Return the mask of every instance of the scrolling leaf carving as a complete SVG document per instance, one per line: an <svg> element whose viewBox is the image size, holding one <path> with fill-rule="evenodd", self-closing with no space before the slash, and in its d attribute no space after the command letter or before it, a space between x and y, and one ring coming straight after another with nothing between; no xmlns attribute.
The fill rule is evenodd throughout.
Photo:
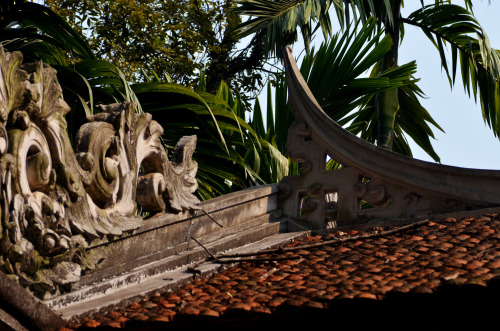
<svg viewBox="0 0 500 331"><path fill-rule="evenodd" d="M62 90L56 79L56 71L40 62L23 64L20 52L6 53L0 46L0 199L1 213L0 236L0 269L40 296L64 290L79 279L82 268L87 268L93 264L85 259L85 248L97 241L118 236L138 228L143 221L137 213L139 203L143 211L152 212L175 212L196 210L199 201L193 194L197 188L196 176L197 164L192 159L196 144L196 136L183 137L176 146L170 162L160 140L163 130L150 114L136 112L136 104L131 102L100 106L100 113L90 116L77 132L74 151L67 133L65 115L71 110L62 97Z"/></svg>

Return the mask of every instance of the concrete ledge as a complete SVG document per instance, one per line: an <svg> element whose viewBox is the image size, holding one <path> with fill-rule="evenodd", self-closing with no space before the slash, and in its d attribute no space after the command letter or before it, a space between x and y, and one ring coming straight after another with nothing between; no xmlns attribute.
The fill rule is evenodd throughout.
<svg viewBox="0 0 500 331"><path fill-rule="evenodd" d="M172 270L163 272L153 276L144 278L138 282L121 288L110 288L101 294L86 298L81 298L76 301L62 305L61 302L52 301L46 303L49 305L66 320L74 322L90 317L96 314L103 314L111 310L116 307L121 307L143 298L148 297L156 293L165 293L176 289L192 281L197 277L206 277L219 271L224 267L219 264L210 262L206 262L196 267L202 274L195 275L187 271L188 265ZM253 252L269 248L277 247L287 242L300 239L309 235L309 232L297 232L293 233L287 233L277 234L254 243L228 251L228 253L240 253Z"/></svg>
<svg viewBox="0 0 500 331"><path fill-rule="evenodd" d="M268 197L276 194L279 190L279 184L268 184L249 188L205 201L200 204L199 207L208 213L212 214L218 212L244 204L250 201ZM136 235L160 227L179 222L185 222L198 217L203 217L205 214L202 210L191 213L186 211L175 214L170 214L160 213L149 219L145 220L144 224L139 229L133 232Z"/></svg>
<svg viewBox="0 0 500 331"><path fill-rule="evenodd" d="M77 303L83 300L87 300L104 295L110 292L123 291L127 292L127 288L137 285L145 281L149 278L154 278L161 274L187 266L209 256L204 249L199 246L195 246L190 249L178 254L146 264L128 272L122 274L118 273L112 278L98 280L81 288L45 301L44 302L51 308L60 308ZM261 225L257 228L232 235L210 244L205 247L215 254L239 247L245 246L276 234L279 224L273 224Z"/></svg>
<svg viewBox="0 0 500 331"><path fill-rule="evenodd" d="M437 221L449 218L455 218L457 219L465 217L479 217L488 214L500 214L500 207L491 207L493 208L474 209L474 210L445 213L409 218L390 220L373 221L368 223L323 230L313 230L311 233L315 235L318 234L341 230L346 232L350 230L366 231L374 227L384 227L393 226L398 227L414 223L425 220Z"/></svg>
<svg viewBox="0 0 500 331"><path fill-rule="evenodd" d="M35 330L56 329L65 325L65 321L58 315L16 282L10 279L2 272L0 272L0 322L0 327L6 327L7 330L11 329L15 330L25 328L31 330ZM5 328L0 328L2 331Z"/></svg>
<svg viewBox="0 0 500 331"><path fill-rule="evenodd" d="M147 295L172 283L177 286L185 279L192 279L192 274L185 274L185 267L209 256L207 250L213 254L218 254L239 247L246 247L265 238L276 238L281 241L284 237L279 236L281 211L277 209L277 199L278 185L268 185L241 191L208 201L201 206L211 217L200 211L186 217L185 213L174 215L159 215L145 222L144 226L127 237L90 247L87 251L98 256L106 256L105 260L94 269L87 272L73 288L70 292L43 301L48 307L64 312L75 310L79 313L66 313L71 316L96 307L97 303L108 306L111 299L121 301L132 296ZM294 238L298 234L284 234L285 238ZM177 275L182 268L182 275Z"/></svg>
<svg viewBox="0 0 500 331"><path fill-rule="evenodd" d="M22 331L28 331L28 329L22 325L19 321L6 312L4 310L0 309L0 330L5 330L5 331L9 330Z"/></svg>
<svg viewBox="0 0 500 331"><path fill-rule="evenodd" d="M229 236L234 233L256 225L250 222L258 220L262 223L268 223L276 219L278 184L261 186L244 190L210 200L202 204L201 208L211 215L210 217L200 210L192 214L186 212L172 215L158 215L145 221L142 227L127 237L117 239L88 248L87 251L96 256L105 258L81 280L81 284L87 284L96 279L113 276L120 272L125 272L138 266L185 250L191 237L202 240L205 244L219 237ZM95 273L95 277L89 276ZM216 219L216 223L211 218ZM222 224L222 228L217 223Z"/></svg>

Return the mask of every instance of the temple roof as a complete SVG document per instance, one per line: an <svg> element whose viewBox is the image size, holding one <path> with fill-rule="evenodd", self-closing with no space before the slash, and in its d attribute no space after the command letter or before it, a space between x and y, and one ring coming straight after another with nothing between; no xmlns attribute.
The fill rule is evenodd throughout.
<svg viewBox="0 0 500 331"><path fill-rule="evenodd" d="M396 326L400 323L417 328L422 323L463 326L470 322L475 326L495 317L494 304L490 299L498 299L500 281L500 214L485 214L480 217L447 217L433 221L425 221L402 227L374 227L366 231L351 230L347 232L339 231L310 236L263 255L240 258L245 260L207 278L201 278L194 274L192 282L175 291L157 295L67 327L72 329L101 328L165 328L205 326L214 323L220 326L255 327L264 324L269 325L294 326L315 319L347 324Z"/></svg>

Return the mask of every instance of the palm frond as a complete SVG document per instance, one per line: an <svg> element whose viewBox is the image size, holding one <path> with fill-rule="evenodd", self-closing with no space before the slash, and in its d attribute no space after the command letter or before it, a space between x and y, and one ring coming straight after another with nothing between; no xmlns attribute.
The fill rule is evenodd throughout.
<svg viewBox="0 0 500 331"><path fill-rule="evenodd" d="M377 19L378 32L381 30L382 23L386 22L391 25L395 24L390 0L377 1L371 0L280 0L276 1L270 0L242 0L235 2L238 6L233 9L236 13L251 17L235 29L236 36L241 38L255 33L259 31L266 31L267 51L269 55L281 58L284 46L294 43L297 39L297 31L299 27L306 47L306 52L309 53L309 45L314 31L320 27L326 40L333 35L332 26L329 10L334 8L338 20L343 30L351 24L351 17L355 25L361 22L365 23L371 16ZM311 27L316 23L316 28Z"/></svg>
<svg viewBox="0 0 500 331"><path fill-rule="evenodd" d="M377 114L375 106L375 97L378 92L399 88L398 94L401 100L400 109L397 114L395 125L395 141L394 151L411 157L411 153L407 141L407 136L412 139L427 153L438 162L439 158L432 147L431 140L434 136L430 125L442 130L418 101L423 94L416 84L418 80L413 77L416 71L416 65L415 61L381 72L379 70L381 60L390 49L392 44L391 38L380 31L376 32L377 29L375 19L369 19L362 28L356 29L358 33L335 35L330 42L322 44L318 51L304 57L301 67L301 71L307 83L315 97L328 115L349 131L374 144L377 136ZM362 77L363 73L371 68L370 77ZM373 34L378 39L372 40Z"/></svg>
<svg viewBox="0 0 500 331"><path fill-rule="evenodd" d="M412 13L409 17L402 20L405 24L417 26L425 33L438 50L441 60L441 64L447 75L451 86L455 84L457 68L460 68L462 81L465 90L470 96L471 92L475 100L479 97L484 120L492 129L496 136L500 136L500 55L498 51L491 48L488 37L470 11L460 6L449 4L439 4L426 6ZM445 47L450 46L451 52L451 71L448 65L448 57Z"/></svg>
<svg viewBox="0 0 500 331"><path fill-rule="evenodd" d="M5 48L10 51L18 50L22 51L24 56L33 59L40 59L49 64L53 64L64 65L66 61L59 57L55 60L48 51L40 51L40 47L51 47L53 52L59 52L63 51L69 58L78 59L97 59L81 35L72 29L69 24L47 7L35 3L22 1L16 1L16 5L7 6L2 9L2 18L0 26L3 30L0 39L0 43L7 44ZM5 43L16 39L16 43ZM46 44L42 46L39 43Z"/></svg>
<svg viewBox="0 0 500 331"><path fill-rule="evenodd" d="M360 21L364 23L371 18L375 18L378 23L377 27L379 28L377 32L381 30L382 23L389 25L394 25L394 15L390 0L343 0L339 3L345 15L337 15L341 26L347 26L351 21L351 17L355 24L359 23Z"/></svg>
<svg viewBox="0 0 500 331"><path fill-rule="evenodd" d="M297 40L297 28L301 28L305 41L310 40L311 34L310 21L317 21L322 29L323 33L326 37L332 35L332 27L328 10L333 3L337 7L340 1L328 0L279 0L275 1L267 0L243 0L235 2L238 6L232 9L236 13L251 17L246 21L239 25L235 30L237 37L242 38L262 30L266 31L267 47L267 52L272 56L281 57L283 47Z"/></svg>

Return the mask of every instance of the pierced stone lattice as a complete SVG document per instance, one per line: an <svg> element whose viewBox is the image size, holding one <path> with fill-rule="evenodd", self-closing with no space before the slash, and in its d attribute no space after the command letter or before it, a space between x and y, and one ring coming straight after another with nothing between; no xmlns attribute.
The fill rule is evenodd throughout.
<svg viewBox="0 0 500 331"><path fill-rule="evenodd" d="M291 49L287 48L284 55L290 108L295 120L289 129L287 141L287 154L293 162L299 163L300 175L285 177L280 184L280 207L284 216L295 221L301 226L313 229L323 229L334 226L345 226L357 223L413 217L419 217L438 213L496 206L500 205L500 194L498 190L500 183L500 171L459 168L426 162L406 157L375 146L344 130L323 111L309 89L294 61ZM343 166L336 169L327 170L325 159L326 155ZM328 198L333 192L337 194L335 202Z"/></svg>

